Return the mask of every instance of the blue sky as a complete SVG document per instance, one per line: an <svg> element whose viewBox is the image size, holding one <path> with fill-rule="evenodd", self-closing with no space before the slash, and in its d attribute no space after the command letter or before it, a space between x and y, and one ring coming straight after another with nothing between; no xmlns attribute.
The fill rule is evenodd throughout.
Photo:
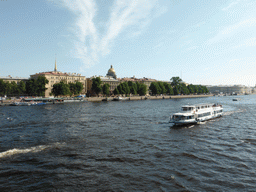
<svg viewBox="0 0 256 192"><path fill-rule="evenodd" d="M180 76L187 83L207 85L231 85L238 84L254 86L256 82L256 0L198 0L194 1L188 0L67 0L42 0L38 1L24 0L0 0L0 67L1 65L0 76L27 77L31 74L53 70L56 53L58 70L64 72L76 72L88 77L95 75L105 75L112 64L118 77L146 77L161 80L168 80L174 76Z"/></svg>

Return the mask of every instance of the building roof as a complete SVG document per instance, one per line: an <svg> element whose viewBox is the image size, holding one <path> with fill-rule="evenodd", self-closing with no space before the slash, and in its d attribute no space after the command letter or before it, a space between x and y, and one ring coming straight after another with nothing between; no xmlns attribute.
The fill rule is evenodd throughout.
<svg viewBox="0 0 256 192"><path fill-rule="evenodd" d="M61 72L55 71L51 71L49 72L40 72L32 75L30 76L44 75L48 75L63 76L80 76L85 77L80 74L72 73Z"/></svg>
<svg viewBox="0 0 256 192"><path fill-rule="evenodd" d="M10 75L8 76L0 76L0 79L13 80L27 80L30 78L20 77L13 77Z"/></svg>

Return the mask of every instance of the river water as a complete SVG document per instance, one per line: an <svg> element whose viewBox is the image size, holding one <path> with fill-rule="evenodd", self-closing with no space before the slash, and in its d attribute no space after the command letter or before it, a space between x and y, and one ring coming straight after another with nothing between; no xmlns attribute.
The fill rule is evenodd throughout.
<svg viewBox="0 0 256 192"><path fill-rule="evenodd" d="M108 102L95 102L73 103L39 106L0 106L0 191L151 191L256 191L256 122L255 118L256 110L256 94L248 96L239 96L241 101L232 101L232 96L185 99L174 99ZM168 123L170 114L180 111L181 105L187 104L212 103L223 103L224 111L224 116L220 118L197 125L177 128Z"/></svg>

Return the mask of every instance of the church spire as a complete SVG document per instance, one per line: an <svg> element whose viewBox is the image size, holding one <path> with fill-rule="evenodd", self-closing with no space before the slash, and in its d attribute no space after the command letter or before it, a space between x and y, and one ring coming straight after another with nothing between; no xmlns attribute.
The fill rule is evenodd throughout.
<svg viewBox="0 0 256 192"><path fill-rule="evenodd" d="M57 67L56 58L56 54L55 57L55 66L54 71L57 72Z"/></svg>

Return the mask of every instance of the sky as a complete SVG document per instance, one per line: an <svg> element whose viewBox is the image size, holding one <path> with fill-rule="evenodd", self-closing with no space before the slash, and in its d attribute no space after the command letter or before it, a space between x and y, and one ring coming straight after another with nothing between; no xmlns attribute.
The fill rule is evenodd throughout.
<svg viewBox="0 0 256 192"><path fill-rule="evenodd" d="M57 0L0 0L0 76L26 77L39 72L53 71L56 59L58 71L64 72L79 73L87 77L98 76L105 76L111 64L115 70L118 78L134 76L138 78L144 77L167 81L174 77L178 76L187 83L206 85L238 85L255 86L256 82L256 0L250 0L167 0Z"/></svg>

